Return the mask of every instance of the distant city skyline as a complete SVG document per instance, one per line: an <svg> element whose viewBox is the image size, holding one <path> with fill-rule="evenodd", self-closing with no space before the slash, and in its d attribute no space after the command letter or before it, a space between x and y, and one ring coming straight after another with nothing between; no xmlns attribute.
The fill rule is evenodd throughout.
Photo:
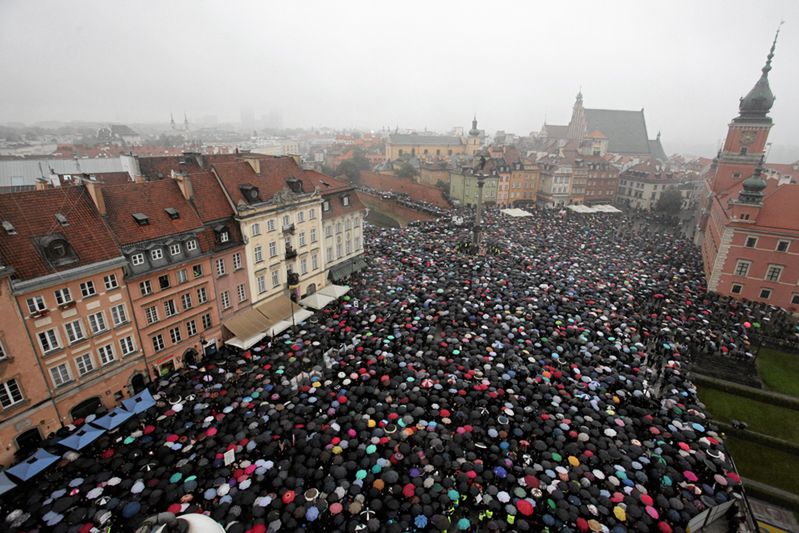
<svg viewBox="0 0 799 533"><path fill-rule="evenodd" d="M450 2L411 4L408 10L397 10L365 1L336 5L314 1L272 6L247 1L233 2L236 8L211 2L143 2L144 10L89 0L68 3L7 0L0 4L0 65L7 80L0 90L0 122L84 121L168 124L170 111L181 124L185 110L191 122L215 116L219 123L238 123L248 111L258 121L266 115L285 128L333 127L378 130L385 126L446 132L455 126L467 127L474 112L487 133L503 130L525 136L544 124L567 124L576 93L582 89L586 108L644 109L651 138L661 130L666 151L714 153L736 111L739 100L757 81L779 22L785 20L769 79L777 99L771 114L775 124L770 137L775 152L799 150L799 102L789 97L799 86L799 74L793 66L799 59L799 2L773 1L755 10L743 1L663 4L628 2L606 6L580 2L562 5Z"/></svg>

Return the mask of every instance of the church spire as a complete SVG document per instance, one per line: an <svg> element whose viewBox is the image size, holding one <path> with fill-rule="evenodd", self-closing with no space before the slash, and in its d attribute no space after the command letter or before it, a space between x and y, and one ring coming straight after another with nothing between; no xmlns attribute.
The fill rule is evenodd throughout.
<svg viewBox="0 0 799 533"><path fill-rule="evenodd" d="M476 112L475 114L472 123L472 128L469 132L469 135L473 137L477 137L480 135L480 131L478 130L477 125Z"/></svg>

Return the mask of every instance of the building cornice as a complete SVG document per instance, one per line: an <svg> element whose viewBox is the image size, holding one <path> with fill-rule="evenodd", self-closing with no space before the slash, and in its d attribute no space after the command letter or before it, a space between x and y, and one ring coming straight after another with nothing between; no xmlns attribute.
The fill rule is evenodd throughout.
<svg viewBox="0 0 799 533"><path fill-rule="evenodd" d="M68 270L54 273L28 280L12 282L14 294L24 294L31 291L61 284L65 282L113 269L119 267L124 267L127 263L126 259L121 256L115 258L100 262L82 266Z"/></svg>

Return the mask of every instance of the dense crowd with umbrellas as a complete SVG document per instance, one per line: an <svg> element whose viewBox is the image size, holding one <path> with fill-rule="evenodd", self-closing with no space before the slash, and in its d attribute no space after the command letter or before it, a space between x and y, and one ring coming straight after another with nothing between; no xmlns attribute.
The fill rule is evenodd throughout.
<svg viewBox="0 0 799 533"><path fill-rule="evenodd" d="M537 212L530 218L512 219L492 210L487 215L484 255L464 254L470 231L442 219L403 230L369 228L366 272L350 281L351 291L293 330L244 352L223 351L219 357L161 379L151 386L154 404L103 432L87 428L70 442L80 451L45 446L58 462L0 496L6 531L89 531L93 529L131 530L155 513L207 513L231 532L297 531L683 531L692 516L737 497L741 482L686 373L693 350L748 350L747 323L774 324L772 335L788 335L792 324L780 310L731 301L705 292L698 251L672 234L631 230L621 215L571 215L563 217Z"/></svg>

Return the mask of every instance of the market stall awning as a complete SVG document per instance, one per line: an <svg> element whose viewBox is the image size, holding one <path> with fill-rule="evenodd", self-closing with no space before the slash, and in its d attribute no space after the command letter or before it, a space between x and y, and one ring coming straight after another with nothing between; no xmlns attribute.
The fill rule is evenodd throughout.
<svg viewBox="0 0 799 533"><path fill-rule="evenodd" d="M292 302L286 295L282 294L276 297L255 306L256 310L267 318L267 328L273 325L280 320L284 320L290 317L292 313Z"/></svg>
<svg viewBox="0 0 799 533"><path fill-rule="evenodd" d="M345 295L350 291L350 287L346 285L339 285L331 284L318 291L318 293L323 295L330 296L334 298L339 298Z"/></svg>
<svg viewBox="0 0 799 533"><path fill-rule="evenodd" d="M336 282L345 279L350 276L353 272L353 266L350 261L346 261L330 268L328 276L332 281Z"/></svg>
<svg viewBox="0 0 799 533"><path fill-rule="evenodd" d="M100 418L91 422L91 424L99 428L102 428L106 430L113 430L122 424L131 417L133 416L133 413L121 408L117 408Z"/></svg>
<svg viewBox="0 0 799 533"><path fill-rule="evenodd" d="M306 297L299 301L299 304L303 306L318 310L323 308L328 305L337 298L330 296L317 292L313 294Z"/></svg>
<svg viewBox="0 0 799 533"><path fill-rule="evenodd" d="M237 314L223 323L224 327L240 339L247 339L255 336L265 331L269 325L269 318L256 308L254 308Z"/></svg>
<svg viewBox="0 0 799 533"><path fill-rule="evenodd" d="M32 478L61 458L42 449L38 449L32 456L5 471L22 481L26 481Z"/></svg>
<svg viewBox="0 0 799 533"><path fill-rule="evenodd" d="M138 415L156 404L149 390L146 389L138 394L121 402L124 409Z"/></svg>
<svg viewBox="0 0 799 533"><path fill-rule="evenodd" d="M91 443L105 433L105 429L99 429L87 424L82 427L72 434L65 438L58 441L59 444L74 450L80 450Z"/></svg>
<svg viewBox="0 0 799 533"><path fill-rule="evenodd" d="M306 309L299 308L293 315L293 324L299 324L311 317L314 313Z"/></svg>
<svg viewBox="0 0 799 533"><path fill-rule="evenodd" d="M226 345L233 346L240 349L245 350L249 349L263 338L267 336L268 332L259 332L259 333L244 339L238 337L234 337L227 340L225 342Z"/></svg>
<svg viewBox="0 0 799 533"><path fill-rule="evenodd" d="M4 472L0 472L0 495L4 494L17 486L17 484L10 480Z"/></svg>
<svg viewBox="0 0 799 533"><path fill-rule="evenodd" d="M530 217L534 215L522 209L516 208L511 208L509 209L502 209L501 211L502 213L515 218L520 217Z"/></svg>

